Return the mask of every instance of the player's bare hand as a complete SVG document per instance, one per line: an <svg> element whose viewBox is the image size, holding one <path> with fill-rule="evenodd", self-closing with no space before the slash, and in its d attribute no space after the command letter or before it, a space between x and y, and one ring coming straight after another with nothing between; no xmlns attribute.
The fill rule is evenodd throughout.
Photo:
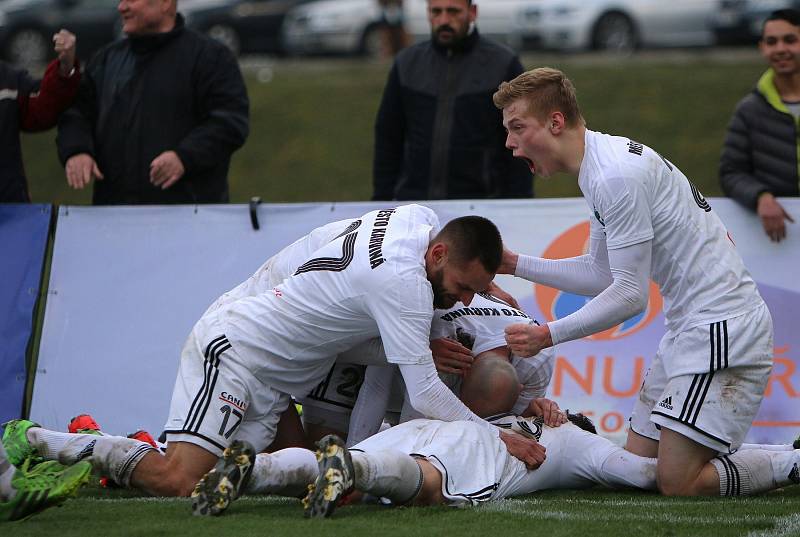
<svg viewBox="0 0 800 537"><path fill-rule="evenodd" d="M794 222L793 218L788 214L780 203L769 193L763 193L758 199L757 213L762 222L762 225L766 233L773 242L779 242L786 237L786 233L785 220Z"/></svg>
<svg viewBox="0 0 800 537"><path fill-rule="evenodd" d="M535 355L543 349L552 346L552 339L548 325L524 324L510 324L505 329L505 338L511 351L517 356L525 358L530 357Z"/></svg>
<svg viewBox="0 0 800 537"><path fill-rule="evenodd" d="M522 310L519 304L514 297L505 291L493 282L491 282L486 291L489 294L505 302L515 308Z"/></svg>
<svg viewBox="0 0 800 537"><path fill-rule="evenodd" d="M523 413L523 417L534 416L541 416L545 424L551 427L557 427L568 421L566 413L560 410L559 405L554 401L544 398L537 398L530 401L528 408Z"/></svg>
<svg viewBox="0 0 800 537"><path fill-rule="evenodd" d="M514 275L516 268L518 260L518 254L509 249L504 245L502 257L500 266L496 274L509 274Z"/></svg>
<svg viewBox="0 0 800 537"><path fill-rule="evenodd" d="M90 184L93 179L101 181L104 177L92 156L86 153L81 153L71 156L67 161L65 166L68 185L75 189L81 189Z"/></svg>
<svg viewBox="0 0 800 537"><path fill-rule="evenodd" d="M453 373L463 375L469 370L474 359L470 350L457 341L447 338L438 338L430 341L430 346L437 371L445 373Z"/></svg>
<svg viewBox="0 0 800 537"><path fill-rule="evenodd" d="M151 162L150 169L150 182L154 185L166 189L170 187L180 179L185 174L185 169L182 162L178 156L174 151L167 151L162 153Z"/></svg>
<svg viewBox="0 0 800 537"><path fill-rule="evenodd" d="M62 76L69 76L75 64L76 50L76 39L75 35L65 29L61 29L60 31L53 35L54 50L59 62L59 69Z"/></svg>
<svg viewBox="0 0 800 537"><path fill-rule="evenodd" d="M524 463L529 470L535 469L542 465L546 458L546 449L540 443L533 439L525 437L513 432L500 430L500 438L505 444L510 454Z"/></svg>

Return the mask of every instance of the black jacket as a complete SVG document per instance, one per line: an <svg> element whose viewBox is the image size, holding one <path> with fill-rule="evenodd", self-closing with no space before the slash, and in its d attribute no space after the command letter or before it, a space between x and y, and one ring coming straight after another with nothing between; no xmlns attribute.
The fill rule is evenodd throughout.
<svg viewBox="0 0 800 537"><path fill-rule="evenodd" d="M227 176L231 154L244 143L248 133L248 99L243 79L236 60L225 46L184 26L182 17L178 15L175 28L168 33L128 38L115 42L100 50L88 64L75 105L64 114L59 124L57 143L62 164L75 154L87 152L93 156L105 178L94 183L93 204L147 204L228 202ZM175 150L185 168L185 175L170 188L163 190L151 184L149 178L150 163L163 151Z"/></svg>
<svg viewBox="0 0 800 537"><path fill-rule="evenodd" d="M761 78L756 88L739 102L729 125L724 144L719 170L721 186L726 195L755 211L759 194L769 192L776 196L799 196L798 153L800 147L798 143L798 124L782 102L774 86L772 70L768 70Z"/></svg>
<svg viewBox="0 0 800 537"><path fill-rule="evenodd" d="M373 170L374 200L470 199L531 197L533 193L532 175L524 163L512 157L511 151L505 148L505 131L502 125L502 113L493 105L492 96L501 82L510 80L524 71L514 51L483 38L475 30L459 50L451 51L429 41L407 48L398 55L390 72L376 120Z"/></svg>

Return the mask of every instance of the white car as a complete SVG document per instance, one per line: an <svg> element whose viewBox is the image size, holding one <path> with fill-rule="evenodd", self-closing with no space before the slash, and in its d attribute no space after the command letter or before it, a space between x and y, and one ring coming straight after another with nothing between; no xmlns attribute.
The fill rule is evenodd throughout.
<svg viewBox="0 0 800 537"><path fill-rule="evenodd" d="M283 25L283 44L288 52L298 54L357 54L378 55L381 47L379 30L380 10L376 0L319 0L297 7L288 14ZM517 50L537 43L532 10L541 0L479 0L477 26L481 34L504 43ZM406 29L415 41L430 38L430 27L427 17L427 0L404 0Z"/></svg>
<svg viewBox="0 0 800 537"><path fill-rule="evenodd" d="M707 46L715 43L711 22L720 0L539 0L528 13L528 20L536 26L541 44L544 48L560 50L608 50L625 52L641 47Z"/></svg>

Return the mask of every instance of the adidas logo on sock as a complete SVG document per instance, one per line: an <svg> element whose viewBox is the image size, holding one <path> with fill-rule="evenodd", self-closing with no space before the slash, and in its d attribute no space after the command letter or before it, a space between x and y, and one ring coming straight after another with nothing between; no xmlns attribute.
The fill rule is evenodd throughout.
<svg viewBox="0 0 800 537"><path fill-rule="evenodd" d="M796 484L800 484L800 470L797 463L796 462L793 466L793 467L788 476L788 479L792 481L792 482Z"/></svg>
<svg viewBox="0 0 800 537"><path fill-rule="evenodd" d="M668 396L657 405L664 408L665 408L669 410L673 410L672 401L671 396Z"/></svg>
<svg viewBox="0 0 800 537"><path fill-rule="evenodd" d="M93 455L93 450L97 440L93 440L85 446L77 456L76 461L80 461L84 459Z"/></svg>

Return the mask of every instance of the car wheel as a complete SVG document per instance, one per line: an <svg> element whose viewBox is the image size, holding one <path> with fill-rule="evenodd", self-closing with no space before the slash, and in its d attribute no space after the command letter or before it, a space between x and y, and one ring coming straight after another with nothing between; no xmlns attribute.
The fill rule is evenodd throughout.
<svg viewBox="0 0 800 537"><path fill-rule="evenodd" d="M381 27L377 25L374 25L369 27L365 30L360 43L359 53L369 58L381 58L384 53L384 39Z"/></svg>
<svg viewBox="0 0 800 537"><path fill-rule="evenodd" d="M9 39L6 49L6 55L10 62L19 66L30 68L43 65L48 59L50 52L50 42L40 31L32 29L21 29L13 33Z"/></svg>
<svg viewBox="0 0 800 537"><path fill-rule="evenodd" d="M237 31L232 27L226 24L218 24L210 27L206 32L208 36L222 43L233 52L234 55L238 56L241 48L241 42Z"/></svg>
<svg viewBox="0 0 800 537"><path fill-rule="evenodd" d="M613 12L604 14L597 22L594 29L592 43L594 49L622 53L630 53L637 47L637 40L636 31L632 21L626 14Z"/></svg>

